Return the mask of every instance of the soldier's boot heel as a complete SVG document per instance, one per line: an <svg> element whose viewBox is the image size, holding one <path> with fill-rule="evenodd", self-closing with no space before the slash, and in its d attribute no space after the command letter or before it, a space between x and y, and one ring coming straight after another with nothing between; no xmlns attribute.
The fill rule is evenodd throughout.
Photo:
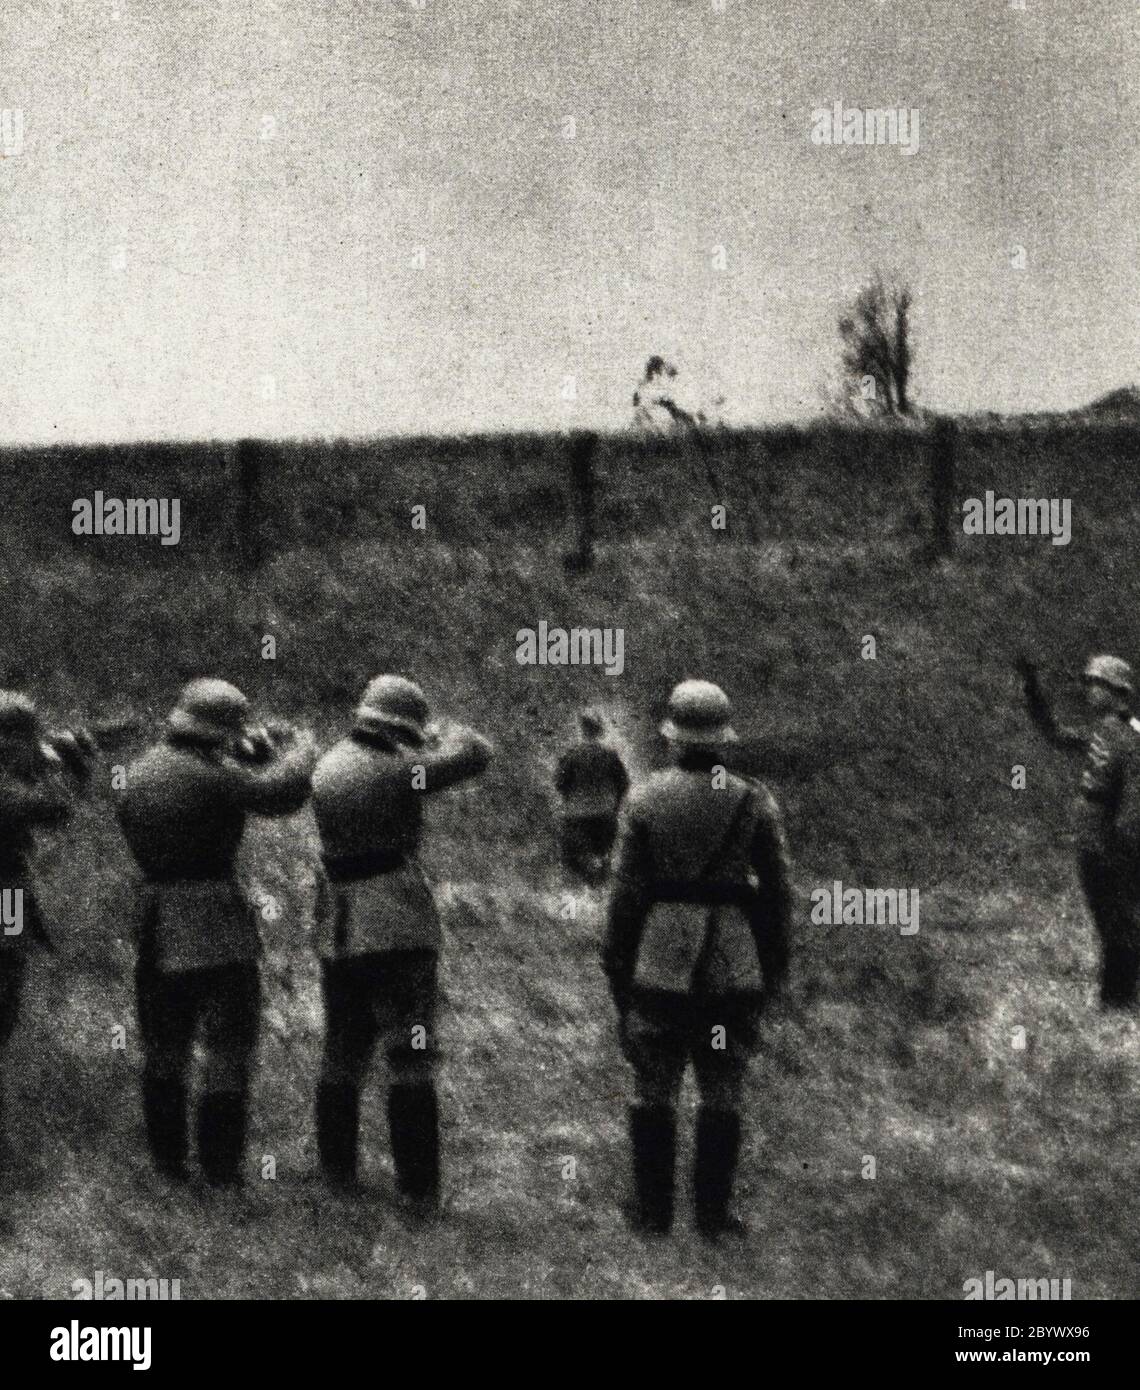
<svg viewBox="0 0 1140 1390"><path fill-rule="evenodd" d="M389 1090L387 1105L391 1147L398 1190L412 1215L421 1219L430 1219L439 1214L441 1173L438 1102L434 1085L429 1083L395 1084Z"/></svg>
<svg viewBox="0 0 1140 1390"><path fill-rule="evenodd" d="M701 1235L714 1240L721 1236L742 1237L747 1234L746 1225L730 1210L741 1141L741 1123L739 1113L702 1106L698 1112L694 1180L694 1194L696 1225Z"/></svg>
<svg viewBox="0 0 1140 1390"><path fill-rule="evenodd" d="M667 1235L673 1226L676 1137L676 1115L671 1108L663 1106L633 1106L628 1113L633 1172L633 1199L625 1208L626 1219L631 1228L639 1234Z"/></svg>
<svg viewBox="0 0 1140 1390"><path fill-rule="evenodd" d="M155 1077L143 1077L143 1108L149 1146L157 1171L169 1180L181 1182L188 1179L188 1091L184 1084Z"/></svg>
<svg viewBox="0 0 1140 1390"><path fill-rule="evenodd" d="M244 1094L236 1092L220 1092L205 1095L200 1102L198 1116L198 1158L205 1180L213 1187L238 1187L242 1181L241 1170L245 1147L247 1115L247 1102Z"/></svg>
<svg viewBox="0 0 1140 1390"><path fill-rule="evenodd" d="M355 1086L322 1082L318 1088L316 1110L318 1150L322 1172L331 1186L344 1189L355 1188L358 1176L359 1092Z"/></svg>

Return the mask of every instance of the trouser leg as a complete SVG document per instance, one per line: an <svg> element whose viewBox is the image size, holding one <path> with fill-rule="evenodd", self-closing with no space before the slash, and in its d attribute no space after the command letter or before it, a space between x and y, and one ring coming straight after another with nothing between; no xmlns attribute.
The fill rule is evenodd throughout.
<svg viewBox="0 0 1140 1390"><path fill-rule="evenodd" d="M198 1152L203 1174L212 1186L233 1186L241 1184L249 1110L249 1093L260 1022L260 981L255 963L243 963L203 972L200 987L208 997L204 1007L206 1021L205 1038L207 1056L203 1091L198 1110Z"/></svg>
<svg viewBox="0 0 1140 1390"><path fill-rule="evenodd" d="M1129 888L1131 881L1114 862L1088 855L1081 864L1082 885L1100 942L1099 998L1102 1008L1126 1008L1136 1001L1138 972L1140 968L1140 915Z"/></svg>
<svg viewBox="0 0 1140 1390"><path fill-rule="evenodd" d="M356 1182L358 1163L360 1089L374 1043L375 1033L367 967L356 960L322 962L322 985L326 1024L325 1041L316 1107L316 1122L319 1160L325 1177L336 1186L348 1186Z"/></svg>
<svg viewBox="0 0 1140 1390"><path fill-rule="evenodd" d="M1102 949L1100 1000L1104 1008L1127 1008L1136 1002L1138 978L1140 971L1140 943L1123 935L1114 939L1104 939Z"/></svg>
<svg viewBox="0 0 1140 1390"><path fill-rule="evenodd" d="M695 1013L691 1047L701 1101L697 1119L694 1167L694 1203L697 1228L707 1237L743 1233L743 1223L730 1211L742 1138L741 1103L749 1060L756 1048L758 1034L759 1000L743 996L730 996L703 1004Z"/></svg>
<svg viewBox="0 0 1140 1390"><path fill-rule="evenodd" d="M197 1003L192 982L185 974L162 974L145 955L136 968L137 1013L144 1052L142 1099L147 1140L155 1165L164 1176L177 1180L185 1177L188 1152L188 1071L197 1016Z"/></svg>
<svg viewBox="0 0 1140 1390"><path fill-rule="evenodd" d="M627 1217L634 1230L661 1235L671 1230L674 1209L676 1141L676 1107L686 1062L685 1037L687 1002L683 997L666 997L638 992L633 998L625 1022L625 1051L634 1068L636 1104L630 1108L628 1120L631 1152L633 1201L627 1208Z"/></svg>
<svg viewBox="0 0 1140 1390"><path fill-rule="evenodd" d="M6 1146L6 1078L5 1071L7 1046L15 1031L19 1018L27 966L26 954L23 949L0 949L0 1155Z"/></svg>
<svg viewBox="0 0 1140 1390"><path fill-rule="evenodd" d="M439 1057L436 1039L438 961L434 952L392 952L383 965L383 982L377 998L378 1014L390 1076L387 1110L392 1154L398 1190L425 1213L438 1209L442 1174L439 1107L435 1080Z"/></svg>
<svg viewBox="0 0 1140 1390"><path fill-rule="evenodd" d="M694 1176L694 1198L696 1221L700 1233L711 1237L739 1229L740 1223L730 1213L736 1171L741 1141L741 1121L738 1111L721 1110L702 1105L698 1111Z"/></svg>
<svg viewBox="0 0 1140 1390"><path fill-rule="evenodd" d="M676 1113L673 1107L666 1105L633 1105L629 1111L629 1133L632 1159L633 1203L628 1213L631 1225L636 1229L650 1234L666 1234L671 1229L674 1207L676 1138Z"/></svg>
<svg viewBox="0 0 1140 1390"><path fill-rule="evenodd" d="M0 949L0 1049L6 1048L18 1024L27 969L27 958L24 949Z"/></svg>
<svg viewBox="0 0 1140 1390"><path fill-rule="evenodd" d="M148 1143L157 1169L166 1177L180 1181L187 1178L188 1139L188 1087L183 1083L149 1076L143 1073L143 1105Z"/></svg>
<svg viewBox="0 0 1140 1390"><path fill-rule="evenodd" d="M434 1082L397 1084L390 1087L387 1106L392 1152L398 1187L401 1193L416 1203L433 1208L438 1205L441 1179L438 1102Z"/></svg>

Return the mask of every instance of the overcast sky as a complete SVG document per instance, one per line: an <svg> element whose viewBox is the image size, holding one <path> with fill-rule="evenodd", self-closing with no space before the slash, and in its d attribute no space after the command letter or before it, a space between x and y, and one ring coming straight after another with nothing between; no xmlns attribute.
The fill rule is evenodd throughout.
<svg viewBox="0 0 1140 1390"><path fill-rule="evenodd" d="M3 253L0 438L20 440L397 433L624 425L644 358L658 351L676 360L693 398L723 394L737 423L811 415L836 376L838 307L877 266L914 285L917 400L934 408L1066 408L1140 377L1140 6L1126 0L928 0L722 0L631 0L4 0L2 17L0 207ZM918 108L919 149L824 147L811 142L813 109L843 106Z"/></svg>

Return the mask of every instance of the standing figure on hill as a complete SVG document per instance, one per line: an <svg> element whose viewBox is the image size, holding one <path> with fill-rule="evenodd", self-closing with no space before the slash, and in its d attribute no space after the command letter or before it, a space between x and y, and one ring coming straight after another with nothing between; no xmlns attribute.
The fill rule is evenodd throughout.
<svg viewBox="0 0 1140 1390"><path fill-rule="evenodd" d="M1098 655L1088 659L1083 675L1086 704L1099 721L1091 736L1056 724L1033 664L1023 660L1019 664L1031 720L1053 746L1085 754L1075 811L1078 869L1084 894L1102 945L1099 997L1102 1008L1126 1008L1136 1002L1140 960L1140 821L1128 793L1140 770L1140 732L1130 714L1136 685L1128 663L1116 656Z"/></svg>
<svg viewBox="0 0 1140 1390"><path fill-rule="evenodd" d="M201 1027L207 1056L197 1119L198 1160L207 1182L214 1186L240 1185L248 1116L248 1099L260 1023L259 938L255 912L236 881L236 861L248 814L277 817L297 812L307 799L315 752L311 738L279 724L270 729L250 728L247 697L226 681L200 678L187 684L168 718L165 738L128 767L117 810L126 842L141 871L138 959L136 973L138 1021L144 1049L143 1106L149 1144L158 1171L174 1181L187 1178L190 1071L196 1034Z"/></svg>
<svg viewBox="0 0 1140 1390"><path fill-rule="evenodd" d="M679 392L676 384L677 368L657 354L648 359L643 377L633 395L634 427L639 433L668 435L692 431L699 422L698 417L679 403Z"/></svg>
<svg viewBox="0 0 1140 1390"><path fill-rule="evenodd" d="M69 818L77 792L89 782L95 747L86 731L45 734L33 702L21 693L0 690L0 1155L5 1147L3 1058L18 1021L29 951L33 943L50 949L50 942L37 901L32 861L35 829L59 827Z"/></svg>
<svg viewBox="0 0 1140 1390"><path fill-rule="evenodd" d="M441 926L432 895L416 858L423 827L423 800L478 775L490 763L492 745L472 729L458 728L442 741L428 729L428 704L419 686L397 675L381 675L367 686L351 734L322 757L314 774L313 799L325 873L317 919L327 1033L316 1106L319 1155L326 1178L337 1187L354 1187L357 1175L360 1093L374 1048L379 1040L388 1064L387 1116L397 1187L411 1214L424 1219L438 1213L441 1176L438 1104L435 1081L439 1057L436 1037L437 981Z"/></svg>
<svg viewBox="0 0 1140 1390"><path fill-rule="evenodd" d="M567 871L594 885L604 880L616 835L620 806L629 786L629 777L620 755L603 742L605 727L602 716L587 709L579 717L581 740L560 756L555 777L555 788L562 800L560 834L562 861Z"/></svg>
<svg viewBox="0 0 1140 1390"><path fill-rule="evenodd" d="M674 764L631 792L618 859L603 960L619 1016L623 1049L635 1072L636 1102L629 1114L635 1200L628 1217L635 1230L663 1235L672 1227L677 1101L686 1064L693 1062L701 1100L697 1123L694 1189L697 1228L707 1238L744 1232L730 1208L741 1137L740 1112L749 1059L756 1047L762 1001L782 997L787 971L791 904L790 871L780 811L764 785L727 772L722 764L734 735L728 698L719 687L704 681L686 681L674 688L661 732L669 742Z"/></svg>

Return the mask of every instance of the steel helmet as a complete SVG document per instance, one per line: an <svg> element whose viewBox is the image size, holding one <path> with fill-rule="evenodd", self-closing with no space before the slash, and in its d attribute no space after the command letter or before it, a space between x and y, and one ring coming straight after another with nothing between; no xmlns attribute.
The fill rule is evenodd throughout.
<svg viewBox="0 0 1140 1390"><path fill-rule="evenodd" d="M670 696L666 718L660 730L664 737L675 744L712 747L736 740L737 736L731 725L731 706L727 696L719 686L704 680L686 680L677 685Z"/></svg>
<svg viewBox="0 0 1140 1390"><path fill-rule="evenodd" d="M413 737L417 743L422 743L427 736L428 703L420 687L410 680L394 675L381 675L369 682L355 716L355 726L358 731L376 733L392 728L400 729Z"/></svg>
<svg viewBox="0 0 1140 1390"><path fill-rule="evenodd" d="M168 717L167 726L171 733L210 742L222 742L228 738L241 733L245 726L249 709L248 700L240 690L226 681L213 678L199 678L188 683L183 689L175 706Z"/></svg>
<svg viewBox="0 0 1140 1390"><path fill-rule="evenodd" d="M1095 680L1131 698L1135 689L1133 672L1129 664L1122 659L1111 655L1093 655L1087 662L1083 674L1085 680Z"/></svg>

